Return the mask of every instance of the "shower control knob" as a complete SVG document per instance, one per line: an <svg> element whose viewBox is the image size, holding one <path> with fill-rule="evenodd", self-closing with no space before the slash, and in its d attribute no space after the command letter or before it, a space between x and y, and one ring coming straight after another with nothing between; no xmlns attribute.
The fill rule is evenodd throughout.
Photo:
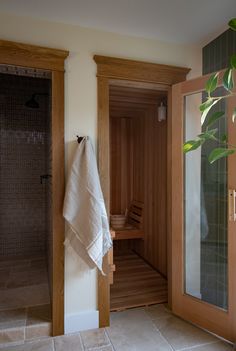
<svg viewBox="0 0 236 351"><path fill-rule="evenodd" d="M52 175L48 174L43 174L45 175L40 175L40 183L43 184L43 180L48 180L46 179L52 178Z"/></svg>

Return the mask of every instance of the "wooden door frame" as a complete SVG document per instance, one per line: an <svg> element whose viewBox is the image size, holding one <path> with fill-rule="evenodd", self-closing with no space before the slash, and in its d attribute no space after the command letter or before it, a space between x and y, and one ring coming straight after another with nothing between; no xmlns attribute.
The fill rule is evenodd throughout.
<svg viewBox="0 0 236 351"><path fill-rule="evenodd" d="M172 150L171 146L172 142L171 129L171 85L185 80L190 70L189 68L165 65L103 56L95 55L94 59L97 65L98 112L98 161L100 178L107 211L109 214L110 182L109 159L109 85L120 85L161 90L167 91L168 95L167 141L167 236L168 279L169 281L168 288L168 302L171 307L171 244L172 240L171 235L171 200L172 196L171 183L171 168L172 158L171 154ZM99 320L99 326L104 327L109 325L110 305L110 298L109 279L108 274L104 276L99 273L98 278L98 298ZM104 259L104 272L109 273L109 269L108 254Z"/></svg>
<svg viewBox="0 0 236 351"><path fill-rule="evenodd" d="M64 221L62 213L64 194L64 126L64 62L69 53L68 51L54 49L8 41L0 40L0 64L13 65L31 68L35 68L47 70L51 72L52 86L52 112L51 116L52 120L52 229L53 233L52 258L52 336L64 334Z"/></svg>

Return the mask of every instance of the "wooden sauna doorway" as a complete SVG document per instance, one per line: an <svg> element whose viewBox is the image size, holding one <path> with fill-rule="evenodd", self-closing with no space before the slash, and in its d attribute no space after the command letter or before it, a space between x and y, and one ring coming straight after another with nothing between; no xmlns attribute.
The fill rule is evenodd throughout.
<svg viewBox="0 0 236 351"><path fill-rule="evenodd" d="M167 107L167 91L110 84L109 88L110 162L110 215L126 214L126 223L125 228L113 227L113 276L110 287L110 310L114 311L129 308L167 302L167 225L166 221L167 187L167 124L166 120L159 121L158 108L161 104Z"/></svg>
<svg viewBox="0 0 236 351"><path fill-rule="evenodd" d="M139 245L139 254L150 254L151 250L153 254L152 259L159 258L168 251L167 259L168 263L168 304L171 308L172 298L172 215L174 206L172 206L172 144L173 140L171 102L172 98L171 85L184 81L190 69L185 67L181 67L138 61L124 59L113 57L95 55L94 60L97 66L98 108L98 162L101 185L105 201L107 212L110 213L111 191L111 159L110 144L111 142L110 111L112 103L111 96L111 87L122 87L152 90L165 93L165 97L168 97L168 103L167 118L166 122L160 122L164 129L164 135L167 133L165 151L161 152L156 145L154 149L149 142L145 147L139 148L141 153L146 152L145 162L142 167L141 172L146 171L148 160L155 155L162 155L163 159L159 159L161 167L158 170L167 169L166 176L163 181L167 185L162 184L153 177L150 181L145 183L145 191L146 197L152 199L154 188L149 185L152 184L159 185L165 191L164 200L161 197L161 192L159 195L161 209L166 209L165 217L167 218L166 223L167 227L164 242L168 247L165 249L160 240L159 245L156 241L157 252L153 252L154 243L149 240L150 233L146 232L144 241L135 239L137 247ZM103 268L106 273L111 273L106 275L98 274L98 294L99 326L104 327L109 326L110 314L110 283L114 266L112 262L113 255L110 249L109 255L104 256L103 264ZM141 137L139 141L140 145L145 145L144 141L149 140L150 136L154 134L152 129L149 136L145 130L142 130ZM148 217L151 224L154 217L152 213L154 207L152 204L152 210L148 212L144 206L144 223ZM133 107L138 106L140 102L136 96L136 102ZM154 140L153 145L157 144L157 139ZM149 147L151 152L144 151ZM151 104L147 104L151 110ZM153 265L152 260L148 263ZM118 149L117 152L122 153ZM164 160L163 165L161 160Z"/></svg>

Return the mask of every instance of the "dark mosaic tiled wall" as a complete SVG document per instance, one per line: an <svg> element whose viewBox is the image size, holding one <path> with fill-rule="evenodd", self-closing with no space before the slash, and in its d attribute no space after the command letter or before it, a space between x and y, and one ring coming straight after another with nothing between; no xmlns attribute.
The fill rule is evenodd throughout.
<svg viewBox="0 0 236 351"><path fill-rule="evenodd" d="M236 53L236 32L229 29L223 33L218 37L203 48L203 65L202 70L203 74L210 73L222 69L226 68L229 64L230 58L231 55Z"/></svg>
<svg viewBox="0 0 236 351"><path fill-rule="evenodd" d="M203 188L202 201L202 206L205 206L208 224L208 234L201 242L201 290L202 298L206 301L227 309L228 302L227 281L228 277L227 252L227 160L223 159L210 165L206 158L209 153L209 146L202 147L202 184ZM225 68L229 65L231 55L236 52L236 32L228 30L222 34L203 48L203 74L211 73ZM227 132L227 120L222 119L212 127L218 129L221 135ZM226 109L222 104L213 109L216 111ZM218 145L214 145L216 148Z"/></svg>
<svg viewBox="0 0 236 351"><path fill-rule="evenodd" d="M50 186L47 182L40 183L40 175L46 174L50 173L48 157L49 157L48 149L50 149L50 113L49 98L51 86L51 81L48 79L34 78L0 73L0 150L1 154L0 167L0 255L21 255L45 252L46 246L46 239L50 224L50 214L48 198L48 193ZM47 93L47 95L36 96L39 103L39 109L34 109L25 106L25 102L30 99L32 93Z"/></svg>

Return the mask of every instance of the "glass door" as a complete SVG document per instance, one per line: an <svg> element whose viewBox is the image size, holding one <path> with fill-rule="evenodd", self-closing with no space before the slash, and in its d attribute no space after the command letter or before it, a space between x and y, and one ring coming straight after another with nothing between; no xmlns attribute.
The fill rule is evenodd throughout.
<svg viewBox="0 0 236 351"><path fill-rule="evenodd" d="M210 76L206 76L174 85L172 89L172 304L173 312L181 317L232 341L236 341L236 225L234 213L235 209L236 171L236 154L220 159L212 164L207 160L212 149L222 146L213 140L209 141L195 151L183 154L183 142L193 139L205 129L201 125L200 104L205 101L204 91L205 83ZM228 134L228 140L230 144L236 145L236 121L234 124L231 117L236 103L234 96L214 106L213 111L225 111L226 118L221 118L214 123L213 128L217 128L217 136ZM221 96L223 88L218 87L215 93Z"/></svg>

